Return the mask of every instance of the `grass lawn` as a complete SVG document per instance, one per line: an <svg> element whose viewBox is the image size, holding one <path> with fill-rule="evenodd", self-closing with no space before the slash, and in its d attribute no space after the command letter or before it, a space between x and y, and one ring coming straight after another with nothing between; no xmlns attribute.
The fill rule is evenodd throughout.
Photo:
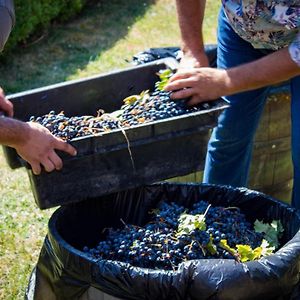
<svg viewBox="0 0 300 300"><path fill-rule="evenodd" d="M128 66L133 54L151 47L179 46L179 34L174 1L166 0L143 0L120 1L114 0L101 2L89 6L75 19L65 24L54 24L52 28L37 39L7 57L5 62L0 64L0 84L8 94L72 79L84 77ZM47 230L47 222L54 210L40 211L36 206L31 192L27 175L25 170L10 170L7 166L1 151L0 156L0 184L1 192L0 211L0 299L10 300L23 299L29 275L37 260L42 243ZM219 5L219 1L207 0L207 15L204 25L205 43L216 43L216 18Z"/></svg>

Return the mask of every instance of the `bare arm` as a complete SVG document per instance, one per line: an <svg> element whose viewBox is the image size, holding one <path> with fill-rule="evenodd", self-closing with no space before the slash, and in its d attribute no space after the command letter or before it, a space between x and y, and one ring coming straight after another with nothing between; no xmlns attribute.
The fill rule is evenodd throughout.
<svg viewBox="0 0 300 300"><path fill-rule="evenodd" d="M39 124L30 122L26 123L11 118L1 117L0 120L0 144L6 145L15 148L19 155L31 165L34 174L38 175L41 171L41 164L47 172L61 169L63 165L61 158L56 154L55 150L60 150L72 155L76 155L76 149L69 144L55 137L45 128Z"/></svg>
<svg viewBox="0 0 300 300"><path fill-rule="evenodd" d="M184 55L184 57L182 65L204 66L208 66L208 62L206 54L205 55L203 36L202 31L202 27L205 9L206 0L176 0L178 20L180 28L182 41L182 48Z"/></svg>
<svg viewBox="0 0 300 300"><path fill-rule="evenodd" d="M171 78L169 83L165 89L169 91L179 91L172 93L172 98L177 99L191 97L189 104L194 105L201 102L216 99L222 96L229 95L270 85L284 81L300 74L300 67L291 59L287 47L268 55L256 61L225 70L221 69L207 68L197 68L180 72L176 74Z"/></svg>
<svg viewBox="0 0 300 300"><path fill-rule="evenodd" d="M0 144L6 145L15 148L19 155L31 165L34 174L38 175L41 171L41 164L47 172L61 169L63 164L61 158L56 154L55 150L60 150L70 154L71 155L76 155L76 151L74 147L63 141L53 136L47 129L40 125L35 123L27 123L0 116ZM10 0L5 2L6 6L0 6L0 52L5 44L12 28L14 21L14 12L13 1ZM0 86L0 112L10 117L13 117L13 106L11 102L7 100L3 91Z"/></svg>
<svg viewBox="0 0 300 300"><path fill-rule="evenodd" d="M300 74L300 68L291 58L287 47L284 49L280 50L273 53L253 62L238 67L232 68L227 70L227 75L228 81L224 88L226 94L232 94L237 92L250 90L278 83L289 79Z"/></svg>

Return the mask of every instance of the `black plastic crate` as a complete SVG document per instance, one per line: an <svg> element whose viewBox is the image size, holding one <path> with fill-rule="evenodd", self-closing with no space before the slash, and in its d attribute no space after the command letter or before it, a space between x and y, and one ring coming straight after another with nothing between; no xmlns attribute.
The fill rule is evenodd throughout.
<svg viewBox="0 0 300 300"><path fill-rule="evenodd" d="M203 166L210 130L216 123L218 114L228 105L220 99L210 104L209 108L189 114L157 121L127 129L123 132L118 130L98 136L78 138L70 143L79 151L77 157L71 157L60 152L65 167L60 171L55 171L51 173L43 172L37 176L32 173L31 169L27 167L32 189L37 205L43 209L55 206L84 200L90 198L155 182L164 179L187 174L194 171L200 170ZM15 117L26 122L31 115L42 115L47 113L51 110L64 111L67 116L78 115L94 115L99 108L109 112L119 109L124 98L147 89L154 90L154 84L158 79L157 72L168 67L174 68L176 60L165 59L147 64L84 79L66 82L12 95L8 98L13 102L15 109ZM4 151L9 164L13 169L25 165L13 149L4 146Z"/></svg>

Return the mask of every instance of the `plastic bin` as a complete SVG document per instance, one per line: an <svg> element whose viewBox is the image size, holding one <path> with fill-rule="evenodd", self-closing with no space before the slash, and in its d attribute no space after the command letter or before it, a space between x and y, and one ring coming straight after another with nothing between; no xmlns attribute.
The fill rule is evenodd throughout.
<svg viewBox="0 0 300 300"><path fill-rule="evenodd" d="M216 124L218 115L228 105L220 99L209 104L209 108L204 108L200 111L189 114L137 126L125 130L128 143L122 131L118 130L98 136L78 138L71 143L77 148L78 154L75 158L61 154L64 162L64 168L60 171L55 171L51 173L44 172L36 177L28 167L28 173L37 205L42 209L84 200L89 198L151 183L164 179L186 174L195 171L200 170L203 166L210 129ZM140 66L79 80L62 83L9 96L15 108L15 117L26 122L32 115L39 116L47 113L53 109L57 112L64 111L66 115L94 115L100 107L108 113L120 108L123 99L129 95L136 94L148 89L153 90L154 84L158 79L157 72L162 69L175 68L178 63L173 59L164 59ZM22 166L22 162L13 149L4 147L8 163L13 169Z"/></svg>
<svg viewBox="0 0 300 300"><path fill-rule="evenodd" d="M233 188L225 186L190 184L172 184L164 183L132 189L60 208L53 214L49 222L48 234L45 240L38 262L27 291L27 299L81 299L94 300L106 295L122 299L155 299L190 300L215 299L222 300L273 299L300 299L296 288L299 283L300 257L300 212L268 196L245 188ZM97 243L103 228L121 226L120 217L128 224L144 225L148 220L148 211L156 207L160 201L174 201L189 208L198 199L209 201L212 205L231 206L239 206L250 222L258 219L269 222L275 219L281 221L285 230L281 242L283 246L274 254L256 261L239 263L231 259L201 259L182 263L177 271L154 270L136 267L115 261L93 259L80 250L86 245L93 248Z"/></svg>

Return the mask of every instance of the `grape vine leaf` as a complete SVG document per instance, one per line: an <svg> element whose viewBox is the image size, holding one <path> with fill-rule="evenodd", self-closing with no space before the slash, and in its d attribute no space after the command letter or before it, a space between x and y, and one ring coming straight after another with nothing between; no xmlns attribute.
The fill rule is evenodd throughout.
<svg viewBox="0 0 300 300"><path fill-rule="evenodd" d="M253 250L250 245L236 245L238 255L239 255L241 263L242 262L251 261L259 258L260 257L259 254L260 254L259 251L256 250L256 251Z"/></svg>
<svg viewBox="0 0 300 300"><path fill-rule="evenodd" d="M273 254L275 250L275 246L271 246L267 240L263 239L263 240L260 247L262 249L261 252L261 256L267 256Z"/></svg>
<svg viewBox="0 0 300 300"><path fill-rule="evenodd" d="M124 104L126 105L130 105L138 101L145 101L150 98L149 90L145 90L143 91L138 95L131 95L127 97L124 99L123 100Z"/></svg>
<svg viewBox="0 0 300 300"><path fill-rule="evenodd" d="M156 83L156 86L159 91L165 90L164 89L164 88L168 82L170 77L171 77L173 73L170 69L165 69L167 70L163 70L158 73L158 75L160 79L160 81Z"/></svg>
<svg viewBox="0 0 300 300"><path fill-rule="evenodd" d="M276 248L280 247L279 246L279 238L281 237L284 230L280 220L273 220L271 224L260 222L262 221L256 220L254 223L254 228L256 232L265 234L264 235L264 239L265 239L269 242L270 246L274 246Z"/></svg>
<svg viewBox="0 0 300 300"><path fill-rule="evenodd" d="M226 250L234 256L236 255L236 251L235 249L230 247L228 244L227 240L225 239L221 239L219 243L219 246L224 249Z"/></svg>
<svg viewBox="0 0 300 300"><path fill-rule="evenodd" d="M181 214L181 215L179 218L178 230L178 235L186 234L190 234L193 230L199 229L197 230L206 230L205 218L203 214L198 214L194 215L188 214Z"/></svg>
<svg viewBox="0 0 300 300"><path fill-rule="evenodd" d="M124 104L129 105L130 105L141 99L140 95L132 95L130 96L129 96L124 99L123 100Z"/></svg>
<svg viewBox="0 0 300 300"><path fill-rule="evenodd" d="M239 255L241 262L243 262L255 260L261 258L262 256L266 256L270 255L274 252L275 248L274 246L270 246L269 242L266 240L264 238L260 246L253 249L248 245L236 245L238 255Z"/></svg>
<svg viewBox="0 0 300 300"><path fill-rule="evenodd" d="M219 246L227 251L237 258L238 258L239 261L244 262L255 260L260 258L263 256L267 256L273 253L275 249L275 247L270 246L270 245L267 240L263 240L260 246L254 249L249 245L244 245L240 244L236 245L236 249L230 247L225 239L222 239L219 244Z"/></svg>

